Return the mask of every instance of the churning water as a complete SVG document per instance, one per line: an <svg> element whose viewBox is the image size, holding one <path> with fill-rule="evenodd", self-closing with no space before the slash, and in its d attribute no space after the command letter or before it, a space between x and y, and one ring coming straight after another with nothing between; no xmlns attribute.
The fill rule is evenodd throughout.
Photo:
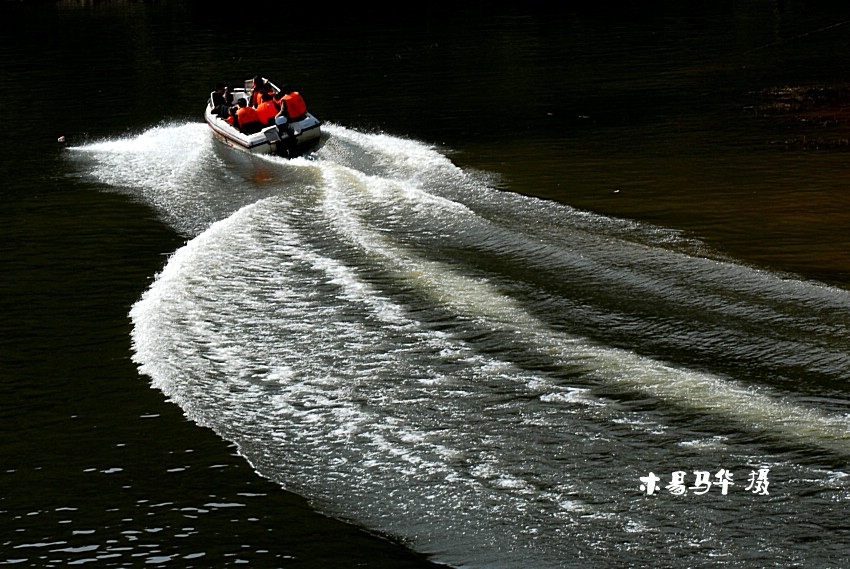
<svg viewBox="0 0 850 569"><path fill-rule="evenodd" d="M217 146L202 123L164 125L130 137L78 146L73 155L98 182L150 204L189 241L170 258L132 312L135 359L143 373L193 420L234 443L260 474L309 498L321 511L401 538L442 562L469 567L643 566L687 567L710 558L719 566L758 566L778 560L824 566L844 560L850 540L843 513L850 495L845 468L849 454L847 382L850 292L742 265L671 229L591 214L564 205L502 191L491 174L461 169L436 148L411 140L327 124L328 141L310 160L247 157ZM676 471L685 472L685 495L666 488ZM651 496L642 480L652 472L661 480ZM714 484L705 494L695 472L708 472ZM750 484L759 469L769 477L769 487ZM720 469L730 472L732 484L722 493Z"/></svg>

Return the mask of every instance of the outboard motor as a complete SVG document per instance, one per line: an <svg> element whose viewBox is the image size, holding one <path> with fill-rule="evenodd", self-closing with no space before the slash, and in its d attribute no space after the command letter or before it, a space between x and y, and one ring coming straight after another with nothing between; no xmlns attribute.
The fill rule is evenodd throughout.
<svg viewBox="0 0 850 569"><path fill-rule="evenodd" d="M275 124L281 137L284 138L288 133L288 119L284 116L275 116Z"/></svg>
<svg viewBox="0 0 850 569"><path fill-rule="evenodd" d="M290 123L286 117L282 116L277 116L275 119L275 124L280 140L278 144L278 152L283 155L290 157L294 156L297 146L296 134L292 132Z"/></svg>

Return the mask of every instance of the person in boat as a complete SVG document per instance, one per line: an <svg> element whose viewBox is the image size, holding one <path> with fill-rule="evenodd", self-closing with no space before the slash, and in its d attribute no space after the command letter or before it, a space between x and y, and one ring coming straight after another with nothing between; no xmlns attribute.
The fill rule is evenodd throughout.
<svg viewBox="0 0 850 569"><path fill-rule="evenodd" d="M224 83L219 82L216 85L215 89L210 96L212 104L213 113L219 117L223 118L227 116L229 105L227 101L227 97L229 89ZM232 100L232 94L231 96L231 102Z"/></svg>
<svg viewBox="0 0 850 569"><path fill-rule="evenodd" d="M238 128L237 113L238 105L233 105L235 106L230 106L227 118L225 119L227 123L236 128Z"/></svg>
<svg viewBox="0 0 850 569"><path fill-rule="evenodd" d="M262 102L262 97L263 93L272 91L270 87L264 79L260 75L253 78L253 88L251 93L249 102L250 106L257 108Z"/></svg>
<svg viewBox="0 0 850 569"><path fill-rule="evenodd" d="M238 101L238 109L236 112L236 125L243 134L253 134L259 132L262 128L259 116L256 110L248 105L245 98L240 98Z"/></svg>
<svg viewBox="0 0 850 569"><path fill-rule="evenodd" d="M273 93L267 91L262 94L262 103L257 108L257 112L260 118L261 123L265 126L267 126L274 123L276 115L277 115L280 109L279 105L275 102Z"/></svg>
<svg viewBox="0 0 850 569"><path fill-rule="evenodd" d="M280 92L283 93L281 109L278 116L285 116L291 122L302 120L306 114L306 104L300 94L289 86L285 85Z"/></svg>

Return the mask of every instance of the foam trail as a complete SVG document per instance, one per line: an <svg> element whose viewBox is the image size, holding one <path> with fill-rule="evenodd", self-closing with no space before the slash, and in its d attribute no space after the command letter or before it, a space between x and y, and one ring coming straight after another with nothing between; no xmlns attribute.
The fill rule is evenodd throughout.
<svg viewBox="0 0 850 569"><path fill-rule="evenodd" d="M770 527L769 520L794 518L805 524L833 523L830 505L849 499L843 470L849 455L846 396L823 388L846 382L848 291L781 277L707 254L704 245L671 230L596 215L492 189L488 176L459 169L436 149L414 141L327 125L330 138L312 159L253 158L222 151L195 125L177 125L74 152L93 176L109 186L154 204L166 220L193 237L176 252L132 310L134 358L143 373L191 418L233 442L261 474L305 495L323 512L402 537L419 549L460 567L587 566L602 553L610 565L651 564L679 566L695 552L716 559L764 559L740 544L739 534L753 535L760 552L795 549L792 531ZM694 470L719 467L776 469L785 488L777 496L751 500L742 492L719 501L647 501L638 493L638 476L659 468ZM794 506L793 485L801 485L825 505L815 518ZM192 156L172 156L157 146L182 143L193 138L200 149ZM822 385L783 380L795 368L817 373ZM155 158L164 162L153 172L144 166Z"/></svg>
<svg viewBox="0 0 850 569"><path fill-rule="evenodd" d="M454 313L483 321L482 326L514 333L539 352L557 356L568 369L578 364L587 369L587 375L604 383L640 390L655 398L701 411L726 415L746 427L753 428L804 444L817 444L850 457L850 431L847 427L848 415L832 415L782 399L784 394L742 385L732 380L705 373L678 368L623 350L594 345L581 338L556 332L522 308L510 297L500 292L484 278L475 279L461 275L445 264L424 259L398 246L382 233L377 233L357 221L356 209L348 208L344 198L324 202L328 217L336 222L339 230L366 250L382 257L381 263L392 266L395 272L418 289L427 291L440 302L449 305ZM338 177L331 185L347 184L338 179L361 175L348 170L341 176L333 170L328 178ZM373 188L380 185L361 178L359 184Z"/></svg>
<svg viewBox="0 0 850 569"><path fill-rule="evenodd" d="M154 208L168 224L181 234L195 236L207 228L210 224L225 218L240 208L288 188L302 188L311 186L313 170L305 160L290 161L281 172L281 163L271 163L221 147L213 138L207 126L201 122L159 125L140 134L100 141L69 148L69 156L83 164L86 175L114 190L139 198Z"/></svg>
<svg viewBox="0 0 850 569"><path fill-rule="evenodd" d="M417 257L382 234L359 225L330 198L323 205L354 246L342 248L350 262L364 254L403 289L415 292L459 321L442 331L411 317L411 305L401 304L364 279L363 267L344 263L305 244L307 238L289 204L277 198L251 205L215 225L176 253L154 285L133 309L134 338L141 369L195 420L238 442L243 453L262 473L308 495L327 512L407 537L422 549L452 562L472 554L475 566L498 566L507 559L517 563L534 553L541 567L560 566L558 559L578 546L559 531L583 521L583 531L601 531L616 515L626 533L649 523L608 501L600 502L593 484L557 466L563 455L583 455L589 444L621 457L636 440L657 440L659 416L634 417L592 393L598 386L613 383L708 413L729 415L749 428L779 429L793 440L823 444L839 452L847 451L833 418L777 402L770 394L741 390L732 382L663 365L624 351L595 346L579 338L552 331L486 279L461 274L456 268ZM568 385L547 375L526 372L500 356L482 353L465 339L476 330L519 337L522 350L560 359L563 367L583 369ZM616 481L616 465L597 464L592 472L601 480ZM792 422L811 419L811 431L794 433ZM619 437L609 425L630 424L628 437ZM692 447L700 453L711 453L715 447ZM646 428L642 435L632 429L642 423Z"/></svg>

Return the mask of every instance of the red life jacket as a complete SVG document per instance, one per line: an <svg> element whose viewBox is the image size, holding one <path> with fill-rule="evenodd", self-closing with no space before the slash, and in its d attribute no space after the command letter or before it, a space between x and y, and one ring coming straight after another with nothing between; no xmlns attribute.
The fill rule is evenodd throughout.
<svg viewBox="0 0 850 569"><path fill-rule="evenodd" d="M303 99L298 92L293 92L284 96L283 100L286 106L286 113L289 119L297 118L306 113L306 105Z"/></svg>
<svg viewBox="0 0 850 569"><path fill-rule="evenodd" d="M264 124L268 124L272 122L277 114L279 109L274 103L273 101L265 101L257 108L257 112L260 121Z"/></svg>
<svg viewBox="0 0 850 569"><path fill-rule="evenodd" d="M254 122L259 123L260 119L258 114L256 110L250 107L240 107L237 112L237 117L238 123L240 130L244 130L247 125Z"/></svg>

